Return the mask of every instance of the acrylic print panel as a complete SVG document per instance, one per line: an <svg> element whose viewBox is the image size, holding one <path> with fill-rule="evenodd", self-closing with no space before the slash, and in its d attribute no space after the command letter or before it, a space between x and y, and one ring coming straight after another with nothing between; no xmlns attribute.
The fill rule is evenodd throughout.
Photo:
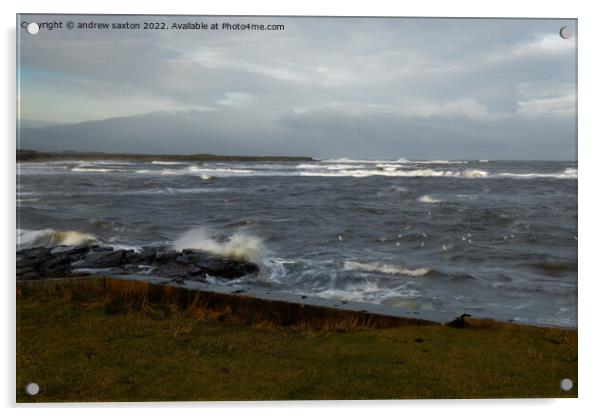
<svg viewBox="0 0 602 416"><path fill-rule="evenodd" d="M17 402L27 402L572 397L577 397L577 182L576 81L577 21L568 19L502 19L60 15L18 15L17 254Z"/></svg>

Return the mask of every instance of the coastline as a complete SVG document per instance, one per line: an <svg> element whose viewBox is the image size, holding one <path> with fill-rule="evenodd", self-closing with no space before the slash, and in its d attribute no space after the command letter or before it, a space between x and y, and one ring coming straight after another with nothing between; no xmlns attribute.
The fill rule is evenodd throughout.
<svg viewBox="0 0 602 416"><path fill-rule="evenodd" d="M185 162L190 161L223 162L245 162L254 161L277 162L307 162L316 161L313 158L304 156L270 156L266 155L260 156L227 155L203 154L142 154L120 153L82 152L66 152L62 153L52 152L41 152L23 149L18 149L16 153L16 158L17 162L36 162L55 161L76 160L89 161L112 160L131 160L144 162L155 161Z"/></svg>
<svg viewBox="0 0 602 416"><path fill-rule="evenodd" d="M548 397L577 397L577 330L534 326L463 317L461 325L380 315L371 313L254 298L241 294L219 294L119 278L86 277L70 279L24 280L17 282L18 340L17 350L18 386L38 374L54 375L42 385L42 394L32 398L18 390L17 402L45 401L198 400L457 398ZM566 393L559 388L560 379L567 377L574 381L575 387ZM135 387L138 380L158 380L142 389ZM94 393L90 383L101 383ZM67 370L72 377L60 377Z"/></svg>

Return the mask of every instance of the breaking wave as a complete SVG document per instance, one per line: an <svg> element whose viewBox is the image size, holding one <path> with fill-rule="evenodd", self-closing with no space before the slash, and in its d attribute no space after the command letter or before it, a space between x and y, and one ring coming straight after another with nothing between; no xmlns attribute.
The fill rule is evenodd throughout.
<svg viewBox="0 0 602 416"><path fill-rule="evenodd" d="M426 160L422 161L409 161L409 163L424 164L466 164L470 163L468 161L452 160Z"/></svg>
<svg viewBox="0 0 602 416"><path fill-rule="evenodd" d="M206 229L200 228L196 228L188 231L181 236L173 243L172 248L179 251L185 249L196 249L201 250L233 259L253 262L260 265L265 254L266 250L261 239L252 235L237 232L223 241L216 240Z"/></svg>
<svg viewBox="0 0 602 416"><path fill-rule="evenodd" d="M99 173L103 173L110 172L114 171L114 169L102 168L96 168L79 165L74 167L70 169L72 172L82 172Z"/></svg>
<svg viewBox="0 0 602 416"><path fill-rule="evenodd" d="M344 270L355 270L367 272L376 272L393 275L408 275L414 277L424 276L430 273L433 270L425 267L414 269L409 269L401 265L391 264L380 262L363 263L363 262L347 260L344 264Z"/></svg>
<svg viewBox="0 0 602 416"><path fill-rule="evenodd" d="M443 200L432 197L429 195L424 195L418 199L419 202L426 203L436 203L443 202L441 201Z"/></svg>
<svg viewBox="0 0 602 416"><path fill-rule="evenodd" d="M429 169L419 169L407 170L391 169L389 165L385 169L381 168L377 170L355 169L343 169L335 171L300 171L300 176L324 176L343 177L347 176L356 177L382 176L397 177L446 177L469 178L479 178L488 176L490 174L485 171L475 170L453 171L449 171Z"/></svg>
<svg viewBox="0 0 602 416"><path fill-rule="evenodd" d="M97 241L97 237L92 234L87 233L74 230L62 231L58 231L51 229L46 229L42 230L17 230L17 245L19 249L35 247L45 247L49 248L64 245L73 246L85 244Z"/></svg>
<svg viewBox="0 0 602 416"><path fill-rule="evenodd" d="M187 162L169 161L152 161L151 164L158 165L178 165L187 164Z"/></svg>
<svg viewBox="0 0 602 416"><path fill-rule="evenodd" d="M497 176L516 178L544 178L567 179L578 179L578 170L575 168L566 168L564 171L555 173L501 173Z"/></svg>
<svg viewBox="0 0 602 416"><path fill-rule="evenodd" d="M405 163L409 161L402 158L395 160L379 160L361 159L339 158L337 159L328 159L322 160L319 162L328 163L336 163L357 164L380 163Z"/></svg>

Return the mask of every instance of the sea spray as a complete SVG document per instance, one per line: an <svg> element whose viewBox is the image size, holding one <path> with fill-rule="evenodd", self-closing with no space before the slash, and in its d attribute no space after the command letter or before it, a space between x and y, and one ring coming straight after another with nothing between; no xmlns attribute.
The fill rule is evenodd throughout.
<svg viewBox="0 0 602 416"><path fill-rule="evenodd" d="M51 229L44 229L42 230L17 230L17 245L19 249L35 247L46 247L48 248L63 245L73 246L77 245L86 244L97 241L97 237L92 234L74 230L58 231Z"/></svg>
<svg viewBox="0 0 602 416"><path fill-rule="evenodd" d="M235 233L224 241L220 241L216 239L205 228L195 228L188 231L178 238L173 244L172 248L176 250L191 249L196 249L205 251L222 256L238 260L249 261L260 265L266 253L262 240L255 236L239 232Z"/></svg>

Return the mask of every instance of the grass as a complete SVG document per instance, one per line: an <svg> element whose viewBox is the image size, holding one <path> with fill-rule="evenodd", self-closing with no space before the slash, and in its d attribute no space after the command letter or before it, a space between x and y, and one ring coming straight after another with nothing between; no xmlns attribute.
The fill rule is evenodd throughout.
<svg viewBox="0 0 602 416"><path fill-rule="evenodd" d="M42 293L17 296L17 402L227 400L367 399L569 397L577 397L577 331L512 325L501 328L453 328L445 326L409 326L387 329L368 329L348 331L318 331L305 328L234 322L218 314L183 312L165 305L131 302L98 294L73 296L66 292L62 295ZM23 389L28 382L37 382L41 389L37 396L28 396ZM569 377L575 384L571 391L565 392L559 388L560 379Z"/></svg>

